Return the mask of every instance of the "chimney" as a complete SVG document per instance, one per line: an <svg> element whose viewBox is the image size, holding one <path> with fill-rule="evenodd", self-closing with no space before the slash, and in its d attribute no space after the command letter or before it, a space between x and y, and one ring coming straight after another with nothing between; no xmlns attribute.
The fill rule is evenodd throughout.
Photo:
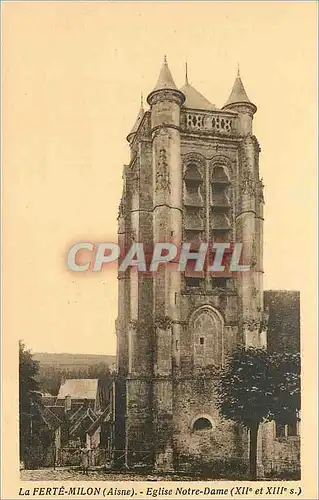
<svg viewBox="0 0 319 500"><path fill-rule="evenodd" d="M65 398L65 410L66 412L71 410L72 401L71 399L71 395L67 395Z"/></svg>

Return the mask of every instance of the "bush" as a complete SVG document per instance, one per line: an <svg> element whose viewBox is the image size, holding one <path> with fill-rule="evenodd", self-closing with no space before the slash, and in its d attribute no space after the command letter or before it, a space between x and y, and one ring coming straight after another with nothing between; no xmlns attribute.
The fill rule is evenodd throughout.
<svg viewBox="0 0 319 500"><path fill-rule="evenodd" d="M276 480L300 480L301 478L301 474L300 470L282 469L284 470L279 471L272 469L272 470L265 474L266 478Z"/></svg>
<svg viewBox="0 0 319 500"><path fill-rule="evenodd" d="M225 458L226 459L218 458L207 460L206 457L183 457L180 457L179 462L182 469L203 479L244 479L248 477L249 465L248 460L235 457Z"/></svg>

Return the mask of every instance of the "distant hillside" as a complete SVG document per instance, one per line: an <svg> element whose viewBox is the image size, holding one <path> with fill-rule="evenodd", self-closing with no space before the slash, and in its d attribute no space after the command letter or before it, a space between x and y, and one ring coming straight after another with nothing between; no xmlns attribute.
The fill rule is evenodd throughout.
<svg viewBox="0 0 319 500"><path fill-rule="evenodd" d="M72 369L86 367L102 363L110 366L116 364L116 355L83 354L56 353L33 353L33 359L38 361L43 366L54 366L57 368L63 369L72 368Z"/></svg>
<svg viewBox="0 0 319 500"><path fill-rule="evenodd" d="M64 378L70 379L97 378L101 379L105 377L109 377L111 373L115 371L116 356L109 355L76 354L62 353L33 353L33 359L39 362L39 371L37 377L41 390L46 393L57 395L63 377Z"/></svg>

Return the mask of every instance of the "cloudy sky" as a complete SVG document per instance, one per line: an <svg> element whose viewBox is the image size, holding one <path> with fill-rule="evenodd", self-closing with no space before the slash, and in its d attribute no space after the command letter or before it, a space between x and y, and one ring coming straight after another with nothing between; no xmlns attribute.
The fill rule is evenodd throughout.
<svg viewBox="0 0 319 500"><path fill-rule="evenodd" d="M3 8L4 162L3 182L4 214L4 335L12 345L21 337L34 351L115 354L114 322L117 314L117 282L115 272L71 274L65 265L67 249L76 241L116 241L118 203L121 195L122 165L129 162L129 149L125 139L138 113L141 90L146 96L154 87L165 53L177 86L184 84L184 62L188 61L190 82L219 108L227 99L236 75L237 61L249 97L258 107L253 129L262 147L261 172L265 185L265 288L302 290L303 328L310 332L314 325L315 295L315 222L317 182L316 173L316 3L238 3L27 3L6 3Z"/></svg>

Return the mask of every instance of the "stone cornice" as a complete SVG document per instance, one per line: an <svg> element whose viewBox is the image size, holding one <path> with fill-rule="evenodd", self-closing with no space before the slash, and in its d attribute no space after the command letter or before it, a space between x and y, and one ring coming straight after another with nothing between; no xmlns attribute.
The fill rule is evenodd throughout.
<svg viewBox="0 0 319 500"><path fill-rule="evenodd" d="M173 124L169 124L163 123L152 128L151 131L152 135L152 139L153 139L157 136L156 132L165 129L172 129L176 130L180 132L181 130L182 129L178 126Z"/></svg>
<svg viewBox="0 0 319 500"><path fill-rule="evenodd" d="M165 102L165 101L177 103L177 104L181 105L185 102L185 97L183 93L177 89L172 89L166 88L168 89L158 89L153 91L148 95L147 100L148 104L151 106L155 105L160 102Z"/></svg>

